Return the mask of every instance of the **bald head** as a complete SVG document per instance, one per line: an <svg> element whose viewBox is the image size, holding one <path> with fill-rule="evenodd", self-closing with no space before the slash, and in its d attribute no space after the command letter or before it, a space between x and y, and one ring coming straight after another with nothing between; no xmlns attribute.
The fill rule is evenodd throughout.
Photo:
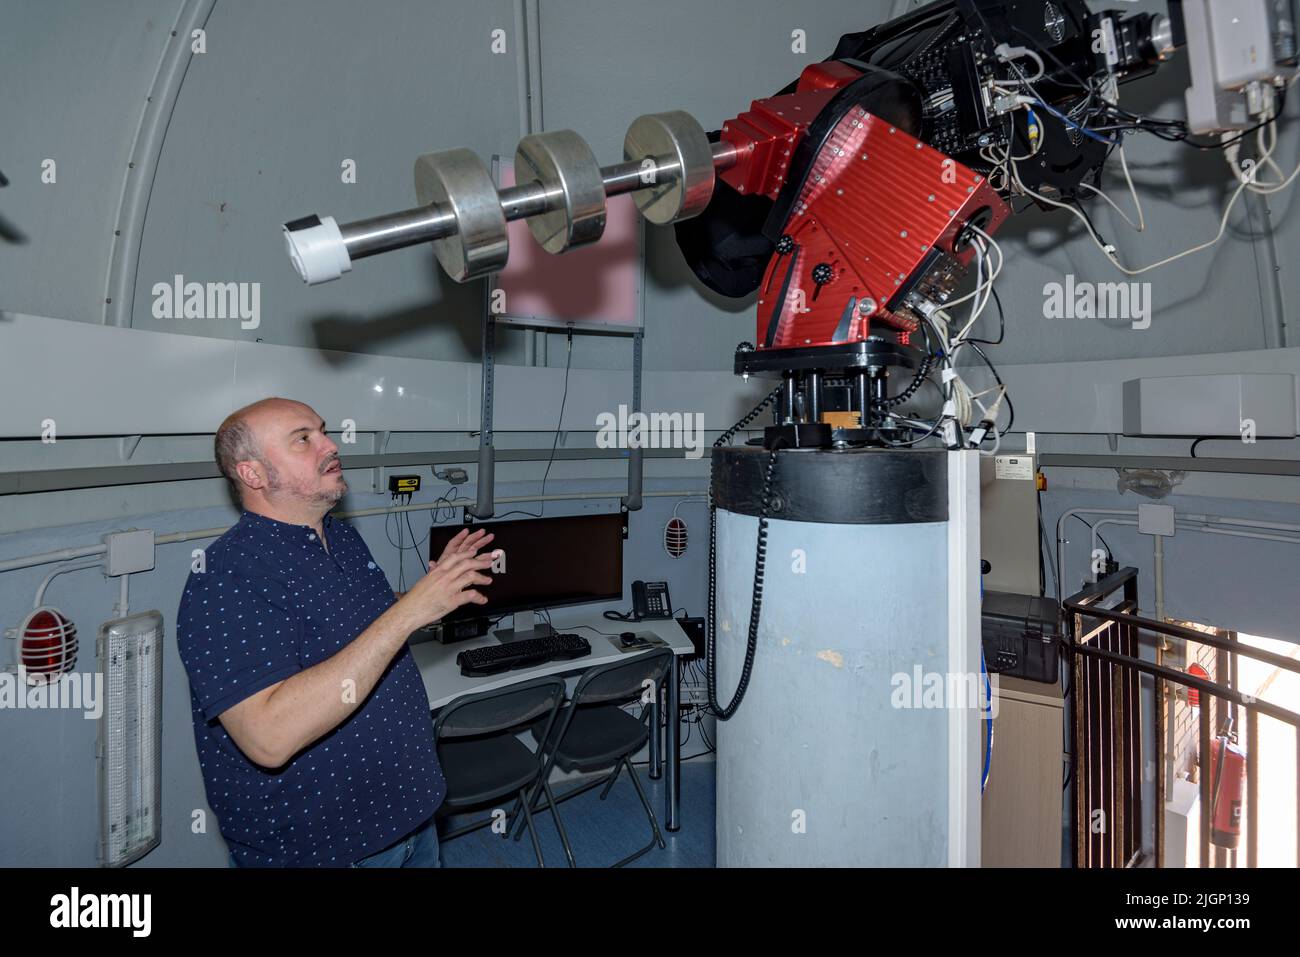
<svg viewBox="0 0 1300 957"><path fill-rule="evenodd" d="M248 495L263 496L286 490L279 474L287 467L292 474L288 478L288 491L305 493L309 498L317 499L321 490L305 488L303 479L315 479L326 465L337 459L337 449L324 434L324 422L309 405L289 399L271 396L230 413L217 430L214 442L214 453L219 468L229 481L240 504L247 504ZM330 496L336 501L341 493Z"/></svg>
<svg viewBox="0 0 1300 957"><path fill-rule="evenodd" d="M214 452L219 469L231 484L236 497L242 501L242 487L235 466L242 461L262 461L261 447L258 442L257 427L260 419L264 429L265 410L282 407L287 403L295 405L299 404L283 398L271 397L248 405L229 414L215 433Z"/></svg>

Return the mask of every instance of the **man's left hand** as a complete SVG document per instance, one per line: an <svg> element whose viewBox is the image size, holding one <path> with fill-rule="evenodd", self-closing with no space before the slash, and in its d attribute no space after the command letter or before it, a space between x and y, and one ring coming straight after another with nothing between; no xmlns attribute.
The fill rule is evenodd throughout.
<svg viewBox="0 0 1300 957"><path fill-rule="evenodd" d="M482 527L471 535L468 529L463 529L448 542L438 560L430 563L430 569L436 568L438 564L458 554L465 554L474 555L494 539L494 535Z"/></svg>

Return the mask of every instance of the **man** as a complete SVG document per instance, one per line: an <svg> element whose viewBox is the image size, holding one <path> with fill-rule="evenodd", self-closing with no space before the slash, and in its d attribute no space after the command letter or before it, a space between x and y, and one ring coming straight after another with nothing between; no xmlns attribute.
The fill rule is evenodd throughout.
<svg viewBox="0 0 1300 957"><path fill-rule="evenodd" d="M410 633L468 603L482 604L493 554L477 554L494 536L462 530L409 592L397 597L356 530L327 514L347 491L337 451L319 415L303 403L272 397L236 411L222 423L215 440L216 460L242 502L241 520L205 550L202 567L189 575L177 617L179 650L190 680L196 744L208 799L230 849L232 866L438 866L437 833L432 818L447 791L435 750L427 693L406 642Z"/></svg>

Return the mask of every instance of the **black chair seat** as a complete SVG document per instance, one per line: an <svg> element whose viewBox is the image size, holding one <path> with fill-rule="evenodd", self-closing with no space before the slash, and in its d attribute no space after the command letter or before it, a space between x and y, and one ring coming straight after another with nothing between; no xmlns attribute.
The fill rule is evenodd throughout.
<svg viewBox="0 0 1300 957"><path fill-rule="evenodd" d="M649 731L645 724L615 705L578 707L555 755L555 761L565 772L602 770L623 756L636 752L647 742ZM552 732L552 739L564 726L564 718L572 705L561 708ZM534 739L540 741L546 722L538 721L530 727Z"/></svg>
<svg viewBox="0 0 1300 957"><path fill-rule="evenodd" d="M438 743L439 758L448 787L444 805L466 807L517 792L536 778L538 771L538 757L512 735L498 735L480 739L444 739Z"/></svg>

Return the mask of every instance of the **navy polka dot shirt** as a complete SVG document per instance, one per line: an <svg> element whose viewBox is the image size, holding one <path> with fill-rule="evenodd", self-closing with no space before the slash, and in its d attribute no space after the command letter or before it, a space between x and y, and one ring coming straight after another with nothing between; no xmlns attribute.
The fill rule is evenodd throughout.
<svg viewBox="0 0 1300 957"><path fill-rule="evenodd" d="M276 770L264 768L245 756L217 719L224 711L253 694L329 658L352 641L396 600L386 577L355 528L326 514L323 523L328 552L310 526L286 524L245 510L239 522L205 550L205 571L189 575L177 616L178 648L190 681L195 738L208 801L234 857L241 866L345 866L397 842L433 815L445 796L446 785L438 763L427 695L409 647L399 651L369 696L345 721Z"/></svg>

